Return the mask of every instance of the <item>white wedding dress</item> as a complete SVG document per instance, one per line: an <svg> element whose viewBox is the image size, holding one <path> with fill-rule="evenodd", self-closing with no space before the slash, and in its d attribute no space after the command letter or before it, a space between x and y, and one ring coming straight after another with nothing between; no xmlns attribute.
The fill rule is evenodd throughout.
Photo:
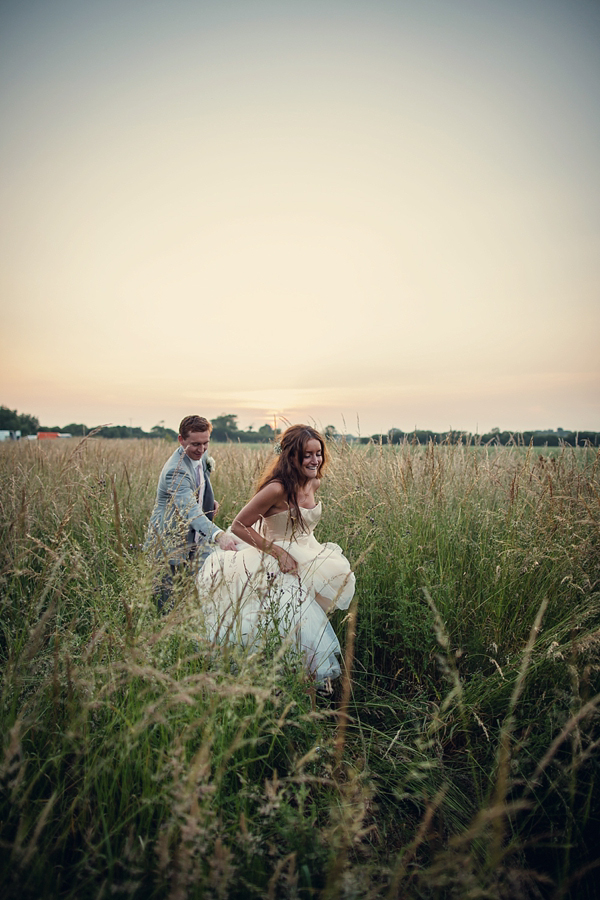
<svg viewBox="0 0 600 900"><path fill-rule="evenodd" d="M236 642L248 646L255 644L269 629L277 629L282 636L288 636L301 651L308 669L316 676L317 684L340 676L340 645L326 613L316 598L317 593L330 609L347 609L354 594L355 580L348 561L337 544L329 542L322 544L315 539L313 531L321 516L320 501L313 509L302 508L303 531L287 510L264 518L258 530L269 540L284 548L298 563L298 574L283 574L275 558L235 538L239 548L235 551L217 550L210 555L198 574L198 587L208 634L211 640Z"/></svg>

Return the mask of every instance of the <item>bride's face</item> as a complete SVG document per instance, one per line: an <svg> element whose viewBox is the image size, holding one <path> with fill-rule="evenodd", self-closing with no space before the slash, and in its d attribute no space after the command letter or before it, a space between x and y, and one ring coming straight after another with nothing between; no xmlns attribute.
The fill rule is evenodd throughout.
<svg viewBox="0 0 600 900"><path fill-rule="evenodd" d="M310 439L304 445L300 468L303 475L307 480L315 478L322 463L322 448L319 440L315 439Z"/></svg>

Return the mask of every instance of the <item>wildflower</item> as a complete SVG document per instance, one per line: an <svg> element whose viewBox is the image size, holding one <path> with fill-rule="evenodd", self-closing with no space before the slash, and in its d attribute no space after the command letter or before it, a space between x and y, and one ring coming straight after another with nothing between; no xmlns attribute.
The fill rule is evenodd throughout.
<svg viewBox="0 0 600 900"><path fill-rule="evenodd" d="M547 651L547 657L553 661L560 660L564 660L564 654L560 651L560 647L559 642L553 641L550 645Z"/></svg>

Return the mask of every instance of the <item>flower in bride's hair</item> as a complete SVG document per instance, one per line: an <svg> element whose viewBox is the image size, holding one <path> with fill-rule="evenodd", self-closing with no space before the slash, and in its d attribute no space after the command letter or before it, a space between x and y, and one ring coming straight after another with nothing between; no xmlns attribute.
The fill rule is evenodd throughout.
<svg viewBox="0 0 600 900"><path fill-rule="evenodd" d="M274 443L273 447L273 451L276 455L280 455L282 451L281 443L278 441Z"/></svg>
<svg viewBox="0 0 600 900"><path fill-rule="evenodd" d="M206 456L205 460L207 472L210 474L215 471L215 461L213 457L211 456Z"/></svg>

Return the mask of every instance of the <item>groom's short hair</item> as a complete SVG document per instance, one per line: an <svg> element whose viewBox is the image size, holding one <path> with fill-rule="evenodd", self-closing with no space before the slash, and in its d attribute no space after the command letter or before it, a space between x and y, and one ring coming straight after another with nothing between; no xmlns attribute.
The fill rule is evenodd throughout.
<svg viewBox="0 0 600 900"><path fill-rule="evenodd" d="M212 424L204 417L196 415L191 415L185 417L181 422L179 428L179 435L185 440L191 432L212 432Z"/></svg>

